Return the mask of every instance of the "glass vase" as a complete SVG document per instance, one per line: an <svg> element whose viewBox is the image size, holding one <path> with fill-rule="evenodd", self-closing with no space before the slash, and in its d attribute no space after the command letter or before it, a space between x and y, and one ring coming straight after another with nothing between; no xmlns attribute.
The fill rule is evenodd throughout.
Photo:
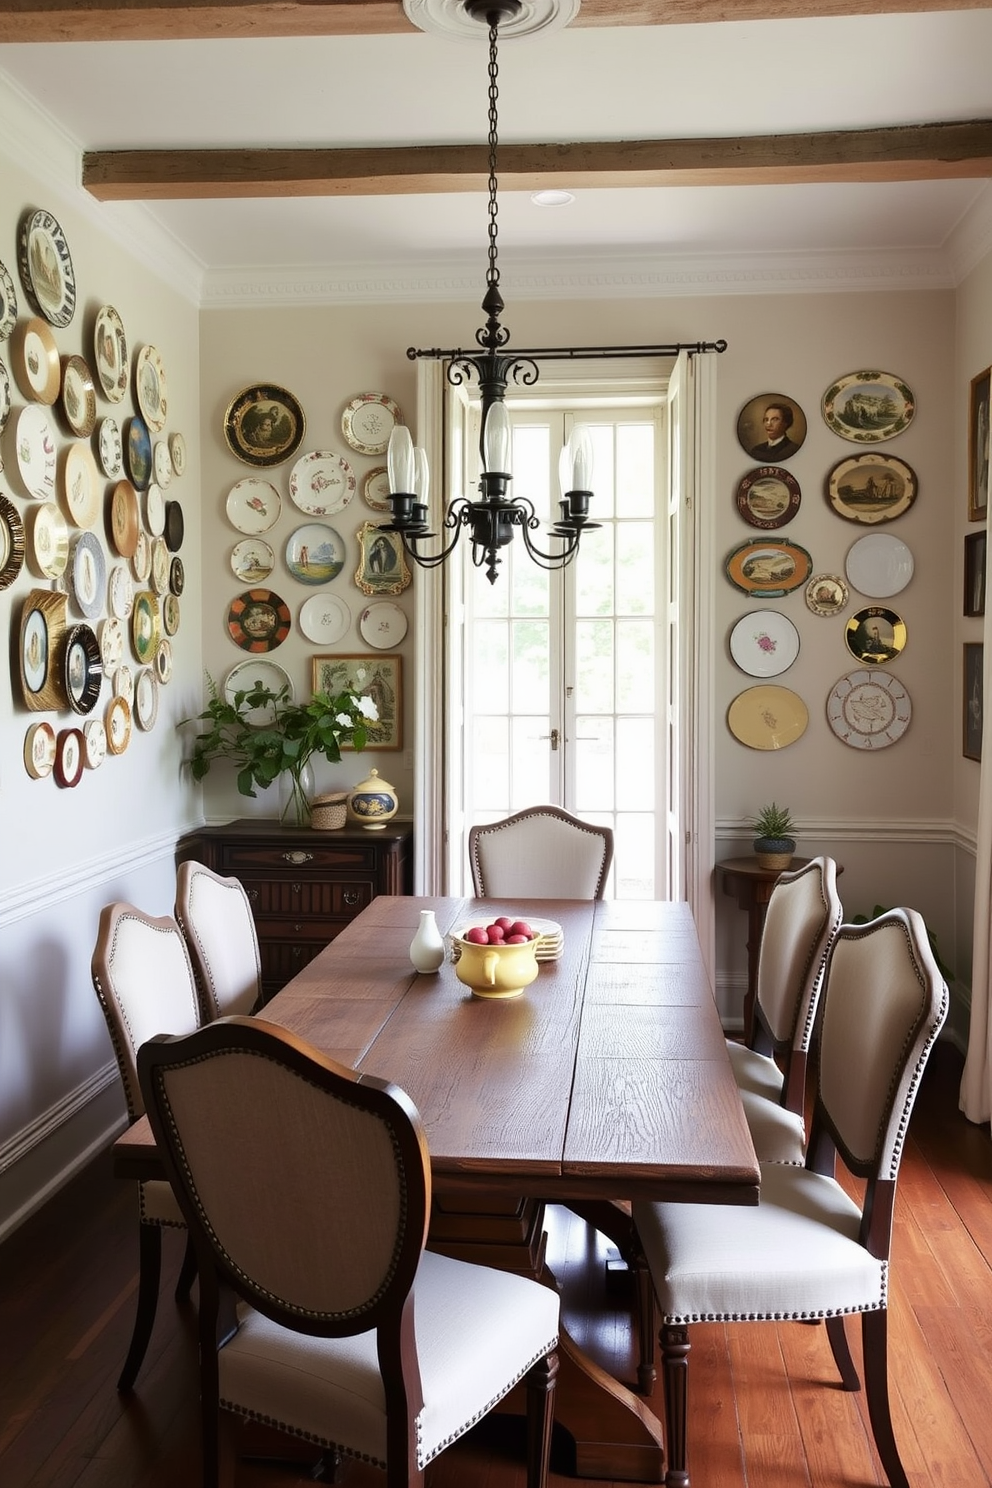
<svg viewBox="0 0 992 1488"><path fill-rule="evenodd" d="M282 801L280 820L283 824L304 827L311 825L311 801L314 790L314 777L310 763L306 762L296 770L286 770L280 778L280 789Z"/></svg>

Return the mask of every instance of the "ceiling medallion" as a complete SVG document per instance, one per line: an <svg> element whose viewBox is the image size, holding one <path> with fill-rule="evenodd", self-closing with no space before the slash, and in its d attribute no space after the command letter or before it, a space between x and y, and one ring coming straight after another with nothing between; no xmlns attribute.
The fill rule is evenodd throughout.
<svg viewBox="0 0 992 1488"><path fill-rule="evenodd" d="M485 39L485 31L467 11L463 0L403 0L403 10L410 22L422 31L449 39L478 42ZM500 26L501 41L563 29L576 17L580 7L580 0L519 0L519 10L502 20ZM493 9L501 8L498 0Z"/></svg>

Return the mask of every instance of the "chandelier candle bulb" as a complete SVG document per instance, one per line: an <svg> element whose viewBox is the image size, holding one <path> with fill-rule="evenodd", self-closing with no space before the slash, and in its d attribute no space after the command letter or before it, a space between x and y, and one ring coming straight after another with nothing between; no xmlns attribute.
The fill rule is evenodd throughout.
<svg viewBox="0 0 992 1488"><path fill-rule="evenodd" d="M433 910L422 910L417 931L410 946L410 959L417 972L423 974L434 973L439 969L445 958L444 942L437 925L435 914Z"/></svg>

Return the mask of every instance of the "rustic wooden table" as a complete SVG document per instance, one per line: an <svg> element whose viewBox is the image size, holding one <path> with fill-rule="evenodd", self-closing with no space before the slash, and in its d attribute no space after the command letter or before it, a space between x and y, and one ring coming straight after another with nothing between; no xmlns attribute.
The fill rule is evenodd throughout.
<svg viewBox="0 0 992 1488"><path fill-rule="evenodd" d="M273 999L260 1014L358 1071L388 1078L406 1089L421 1113L431 1152L435 1207L430 1243L455 1255L541 1274L544 1202L602 1203L639 1197L705 1202L757 1203L759 1172L690 913L686 904L664 902L484 901L379 896ZM553 919L564 927L564 951L517 1000L489 1001L473 998L448 962L433 976L413 973L407 954L422 908L434 908L441 933L506 912ZM589 1360L564 1332L555 1418L575 1437L579 1475L661 1482L665 1465L660 1426L647 1404ZM121 1177L150 1176L158 1167L147 1121L141 1120L115 1144L115 1169Z"/></svg>

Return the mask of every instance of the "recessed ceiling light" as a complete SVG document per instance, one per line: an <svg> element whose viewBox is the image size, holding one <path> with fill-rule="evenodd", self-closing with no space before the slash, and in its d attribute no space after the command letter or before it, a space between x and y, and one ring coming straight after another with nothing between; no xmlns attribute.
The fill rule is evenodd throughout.
<svg viewBox="0 0 992 1488"><path fill-rule="evenodd" d="M546 207L566 206L575 200L574 194L565 190L542 190L532 194L531 199L534 205Z"/></svg>

